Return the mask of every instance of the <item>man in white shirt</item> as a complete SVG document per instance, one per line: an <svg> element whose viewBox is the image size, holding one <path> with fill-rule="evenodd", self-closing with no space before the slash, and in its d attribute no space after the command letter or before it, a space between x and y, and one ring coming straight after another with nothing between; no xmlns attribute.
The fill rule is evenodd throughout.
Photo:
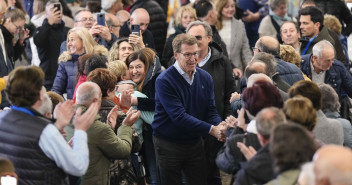
<svg viewBox="0 0 352 185"><path fill-rule="evenodd" d="M81 115L82 110L78 109L73 120L75 127L75 131L72 149L67 143L59 131L69 123L75 113L74 109L74 105L72 101L68 101L57 106L54 112L54 116L57 120L50 120L41 115L37 110L44 102L45 89L43 88L44 78L44 73L39 67L32 66L30 67L19 67L10 73L8 84L5 89L8 98L12 104L11 109L5 110L0 113L0 156L8 158L14 165L19 178L19 184L68 184L67 174L76 176L80 176L86 173L89 163L89 155L86 130L91 126L98 111L99 105L96 103L91 105L85 114Z"/></svg>

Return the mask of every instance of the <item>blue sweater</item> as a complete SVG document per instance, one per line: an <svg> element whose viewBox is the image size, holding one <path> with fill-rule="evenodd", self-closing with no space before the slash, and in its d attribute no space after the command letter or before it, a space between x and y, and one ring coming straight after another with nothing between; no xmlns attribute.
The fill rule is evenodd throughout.
<svg viewBox="0 0 352 185"><path fill-rule="evenodd" d="M217 125L221 122L221 118L217 112L214 99L213 81L211 76L205 71L197 67L194 77L194 81L191 85L184 79L174 66L171 66L156 79L156 89L155 98L156 104L154 120L152 124L153 131L153 135L171 142L185 144L193 143L202 136L209 134L211 125Z"/></svg>

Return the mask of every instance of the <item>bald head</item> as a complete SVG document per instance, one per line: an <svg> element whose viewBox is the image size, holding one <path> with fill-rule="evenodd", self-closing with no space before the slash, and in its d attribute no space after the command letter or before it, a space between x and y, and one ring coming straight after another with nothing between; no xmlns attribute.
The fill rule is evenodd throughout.
<svg viewBox="0 0 352 185"><path fill-rule="evenodd" d="M286 118L283 112L279 109L275 107L269 107L261 110L256 116L256 125L258 132L258 133L262 136L258 138L262 145L265 145L268 141L270 137L270 135L272 131L277 125L282 124L286 122Z"/></svg>
<svg viewBox="0 0 352 185"><path fill-rule="evenodd" d="M116 15L119 20L121 25L122 25L127 21L130 19L130 13L125 10L121 10L117 12L117 15Z"/></svg>
<svg viewBox="0 0 352 185"><path fill-rule="evenodd" d="M143 8L137 8L131 15L131 24L135 24L140 25L140 29L142 32L143 33L146 31L150 21L149 13Z"/></svg>
<svg viewBox="0 0 352 185"><path fill-rule="evenodd" d="M269 77L266 75L262 73L256 73L258 74L254 74L250 75L247 81L247 87L252 87L255 82L260 81L265 81L270 83L273 84L273 82L270 77Z"/></svg>
<svg viewBox="0 0 352 185"><path fill-rule="evenodd" d="M116 25L120 25L120 23L118 22L120 22L118 18L114 15L110 13L106 13L105 16L107 20L112 20Z"/></svg>
<svg viewBox="0 0 352 185"><path fill-rule="evenodd" d="M255 45L256 49L257 47L260 52L263 52L271 54L275 56L279 56L280 52L280 45L277 39L273 37L269 36L264 36L260 38L259 38ZM255 52L256 53L259 51Z"/></svg>
<svg viewBox="0 0 352 185"><path fill-rule="evenodd" d="M78 88L76 92L76 100L77 104L79 104L87 106L87 107L92 103L96 101L100 101L101 99L102 94L101 93L100 87L95 83L87 81L87 82L82 83Z"/></svg>
<svg viewBox="0 0 352 185"><path fill-rule="evenodd" d="M118 36L119 38L119 34L121 26L119 19L114 15L109 13L106 13L105 16L106 18L106 22L110 32L115 34L117 38Z"/></svg>
<svg viewBox="0 0 352 185"><path fill-rule="evenodd" d="M326 145L318 150L314 156L313 160L314 166L315 180L315 184L328 185L352 185L352 150L348 148L340 146L334 145Z"/></svg>

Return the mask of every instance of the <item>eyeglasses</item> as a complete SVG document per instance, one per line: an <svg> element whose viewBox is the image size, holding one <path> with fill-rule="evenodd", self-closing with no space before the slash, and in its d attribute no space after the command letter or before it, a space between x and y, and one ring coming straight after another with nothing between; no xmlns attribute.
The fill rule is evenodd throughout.
<svg viewBox="0 0 352 185"><path fill-rule="evenodd" d="M93 22L96 20L92 17L88 18L82 18L82 19L75 22L86 22L91 21L89 22Z"/></svg>
<svg viewBox="0 0 352 185"><path fill-rule="evenodd" d="M182 54L186 59L190 59L193 55L196 59L199 55L199 52L194 52L196 53L179 53Z"/></svg>
<svg viewBox="0 0 352 185"><path fill-rule="evenodd" d="M111 25L111 27L121 27L121 25Z"/></svg>

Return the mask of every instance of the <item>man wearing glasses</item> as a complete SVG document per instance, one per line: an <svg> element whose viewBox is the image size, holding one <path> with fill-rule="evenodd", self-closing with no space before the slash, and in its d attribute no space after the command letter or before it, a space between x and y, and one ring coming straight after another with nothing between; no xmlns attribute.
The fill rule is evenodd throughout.
<svg viewBox="0 0 352 185"><path fill-rule="evenodd" d="M224 127L221 118L217 112L214 99L214 86L212 78L206 71L196 67L198 63L198 57L200 56L198 40L195 37L187 34L180 34L172 41L173 49L176 62L158 77L155 84L156 91L155 95L156 111L152 125L153 129L153 138L155 150L159 165L161 184L175 185L182 184L182 171L188 184L206 184L205 155L202 137L210 134L223 142L225 136L223 132Z"/></svg>
<svg viewBox="0 0 352 185"><path fill-rule="evenodd" d="M106 15L106 21L107 27L108 27L110 32L114 34L115 34L116 37L119 37L119 34L121 26L119 19L114 15L109 13L104 14Z"/></svg>
<svg viewBox="0 0 352 185"><path fill-rule="evenodd" d="M109 50L114 42L117 40L117 36L113 33L112 34L107 26L98 25L96 22L96 19L94 18L92 13L88 10L83 10L77 11L74 18L75 24L74 22L74 27L83 27L87 28L94 39L99 45L103 45L104 46ZM68 49L66 47L67 45L65 40L61 45L60 50L60 54Z"/></svg>
<svg viewBox="0 0 352 185"><path fill-rule="evenodd" d="M199 49L198 66L210 74L212 78L214 83L214 87L215 103L217 111L223 121L229 116L232 115L231 107L229 102L231 95L235 90L235 86L233 72L231 63L228 59L223 53L220 46L215 42L212 41L212 30L210 26L207 22L195 21L190 23L186 29L186 33L190 35L195 36L199 44ZM215 160L218 152L223 143L216 141L214 137L208 136L205 139L205 150L207 158L206 161L207 161L206 166L208 178L208 184L221 184L220 174L219 170L215 164Z"/></svg>

